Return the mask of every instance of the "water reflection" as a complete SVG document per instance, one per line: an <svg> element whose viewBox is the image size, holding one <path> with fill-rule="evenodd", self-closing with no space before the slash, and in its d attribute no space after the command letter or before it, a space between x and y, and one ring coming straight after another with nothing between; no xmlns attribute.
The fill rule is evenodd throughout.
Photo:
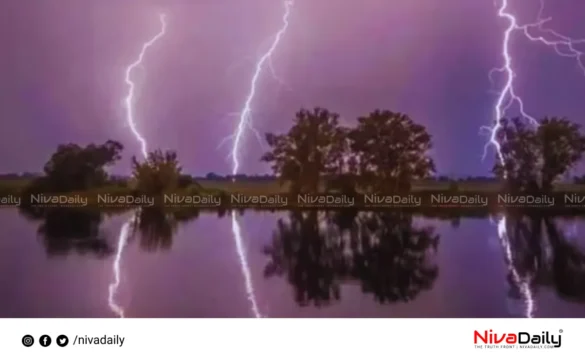
<svg viewBox="0 0 585 362"><path fill-rule="evenodd" d="M49 256L59 255L63 256L72 252L76 252L82 254L90 254L101 258L109 256L115 251L108 243L107 240L100 227L102 223L104 214L97 210L66 208L22 209L20 211L26 218L33 221L40 222L40 224L37 228L37 233L41 239L46 251Z"/></svg>
<svg viewBox="0 0 585 362"><path fill-rule="evenodd" d="M250 303L250 308L254 317L259 318L263 317L259 310L253 281L250 270L246 249L244 245L241 228L237 213L236 211L232 211L231 216L232 232L236 250L241 268L245 286L247 297ZM240 213L243 214L243 208Z"/></svg>
<svg viewBox="0 0 585 362"><path fill-rule="evenodd" d="M21 214L31 221L41 222L36 231L42 240L48 255L65 255L74 251L83 254L90 253L99 257L107 257L115 253L115 249L110 245L101 226L107 216L114 216L116 212L106 212L98 209L76 208L25 208L20 209ZM168 210L157 208L145 208L132 212L135 213L130 224L130 239L137 235L143 250L152 252L162 250L169 250L172 246L173 239L179 224L192 221L199 217L199 211L182 209Z"/></svg>
<svg viewBox="0 0 585 362"><path fill-rule="evenodd" d="M116 314L119 318L124 318L125 313L123 308L116 299L121 280L121 267L123 251L128 241L130 227L136 221L134 216L123 224L118 237L118 243L112 268L113 280L110 284L108 290L108 304L112 312Z"/></svg>
<svg viewBox="0 0 585 362"><path fill-rule="evenodd" d="M279 316L446 316L451 317L560 316L585 316L580 312L585 301L585 251L577 238L582 235L573 222L530 215L508 214L505 219L508 233L505 242L493 249L480 236L489 227L486 222L463 219L458 229L449 226L449 222L424 219L398 212L360 212L349 209L335 212L318 210L275 214L218 210L217 216L182 209L172 210L143 209L122 213L120 222L115 214L81 209L48 208L40 210L20 210L32 221L42 244L21 241L25 226L18 233L6 231L10 239L20 239L20 243L4 242L3 275L20 274L23 282L15 284L11 278L0 279L0 290L6 298L0 311L25 316L84 316L93 313L103 316L177 316L260 316L260 304L264 315ZM35 249L45 250L40 256L72 255L77 257L44 260L36 259ZM68 304L68 294L74 292L87 299L84 303ZM505 307L506 300L519 310L512 313ZM50 306L50 299L66 306ZM3 222L18 224L4 215ZM33 300L46 300L40 307ZM34 290L35 298L27 298Z"/></svg>
<svg viewBox="0 0 585 362"><path fill-rule="evenodd" d="M122 279L123 252L128 242L137 236L142 250L149 252L164 250L170 250L179 224L195 220L199 215L198 210L165 210L158 208L147 208L131 211L132 215L122 226L118 234L116 246L111 245L101 227L104 220L108 214L102 210L81 208L45 208L23 207L20 211L23 216L32 221L41 222L36 231L43 242L48 256L59 255L63 256L75 251L80 254L91 254L100 258L108 257L113 255L112 270L112 280L108 288L108 304L111 311L122 319L125 315L124 309L117 300L117 295Z"/></svg>
<svg viewBox="0 0 585 362"><path fill-rule="evenodd" d="M513 299L522 300L524 307L524 316L533 317L536 309L535 300L535 295L540 287L552 287L558 296L569 301L581 303L585 302L585 251L578 244L574 234L575 228L574 223L569 224L566 232L561 231L558 221L536 215L507 215L505 219L508 232L504 242L508 257L510 290L509 297Z"/></svg>
<svg viewBox="0 0 585 362"><path fill-rule="evenodd" d="M421 291L431 289L438 275L438 267L433 260L440 238L431 227L414 227L412 216L401 213L386 212L376 213L354 213L347 211L332 213L313 211L309 212L292 212L288 220L279 219L272 243L264 249L265 253L271 259L265 269L265 277L285 276L294 291L295 301L302 306L325 306L341 299L340 284L354 281L360 284L363 293L372 294L375 300L380 303L406 302L415 299Z"/></svg>
<svg viewBox="0 0 585 362"><path fill-rule="evenodd" d="M109 285L108 302L111 311L121 318L125 318L125 310L116 299L121 281L121 267L124 249L130 239L138 233L141 249L148 252L152 252L171 249L176 232L180 223L185 223L197 219L201 213L196 209L191 210L181 209L172 210L160 208L142 208L135 211L134 215L122 225L118 237L118 244L113 264L113 282Z"/></svg>

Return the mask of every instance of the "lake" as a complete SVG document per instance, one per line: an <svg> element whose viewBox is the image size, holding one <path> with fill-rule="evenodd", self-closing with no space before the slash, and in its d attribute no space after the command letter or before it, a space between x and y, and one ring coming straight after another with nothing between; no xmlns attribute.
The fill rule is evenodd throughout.
<svg viewBox="0 0 585 362"><path fill-rule="evenodd" d="M134 216L134 212L105 215L100 213L71 210L49 210L33 217L9 208L0 209L0 317L184 318L189 317L389 317L464 317L475 318L520 317L585 317L585 246L582 220L508 220L508 242L500 243L495 222L485 219L462 219L458 222L424 219L402 214L353 212L329 213L318 212L294 213L246 212L242 215L206 213L190 217L158 214Z"/></svg>

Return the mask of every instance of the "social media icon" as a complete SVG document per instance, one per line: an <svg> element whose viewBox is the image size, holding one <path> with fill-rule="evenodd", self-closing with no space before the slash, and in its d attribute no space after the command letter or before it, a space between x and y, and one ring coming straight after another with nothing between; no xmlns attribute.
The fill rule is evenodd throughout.
<svg viewBox="0 0 585 362"><path fill-rule="evenodd" d="M68 345L68 337L65 335L59 335L56 340L57 345L61 347L64 347Z"/></svg>
<svg viewBox="0 0 585 362"><path fill-rule="evenodd" d="M42 335L39 340L39 342L43 347L47 347L51 344L52 340L50 336L46 335Z"/></svg>
<svg viewBox="0 0 585 362"><path fill-rule="evenodd" d="M34 338L30 335L24 335L22 339L22 343L25 347L29 347L33 345L34 343Z"/></svg>

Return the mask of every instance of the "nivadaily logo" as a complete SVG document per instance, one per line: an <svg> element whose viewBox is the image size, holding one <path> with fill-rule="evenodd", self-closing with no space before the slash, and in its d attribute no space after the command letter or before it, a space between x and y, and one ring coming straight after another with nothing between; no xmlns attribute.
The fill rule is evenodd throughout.
<svg viewBox="0 0 585 362"><path fill-rule="evenodd" d="M476 348L483 348L484 346L487 348L560 348L561 345L563 329L559 330L559 334L555 334L548 332L542 332L539 334L535 334L527 332L505 333L497 333L490 329L490 330L481 331L474 330L474 343Z"/></svg>

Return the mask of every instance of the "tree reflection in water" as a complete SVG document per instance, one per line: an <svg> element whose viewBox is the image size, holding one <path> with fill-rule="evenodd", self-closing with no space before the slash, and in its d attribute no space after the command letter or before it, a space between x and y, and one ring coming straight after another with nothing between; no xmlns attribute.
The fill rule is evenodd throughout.
<svg viewBox="0 0 585 362"><path fill-rule="evenodd" d="M178 229L179 225L195 220L200 216L199 210L195 208L183 209L179 208L173 209L169 209L154 207L138 209L132 228L132 236L137 235L140 241L140 247L145 251L151 252L171 249L175 235Z"/></svg>
<svg viewBox="0 0 585 362"><path fill-rule="evenodd" d="M19 212L28 219L35 222L40 222L37 232L42 241L48 255L64 255L74 252L82 254L92 254L98 257L108 257L115 253L115 244L118 239L118 235L114 238L106 234L102 228L103 221L106 217L117 213L105 212L104 210L87 208L42 208L22 207ZM168 250L172 247L173 238L179 224L190 222L199 217L199 210L194 208L169 210L158 208L145 208L133 211L131 234L130 239L137 235L140 241L141 248L146 251Z"/></svg>
<svg viewBox="0 0 585 362"><path fill-rule="evenodd" d="M534 300L526 300L527 293L522 293L522 288L528 288L532 299L540 287L553 288L558 296L569 301L581 303L585 302L585 251L573 240L560 231L559 223L554 220L535 214L528 215L507 215L507 222L509 249L511 256L508 261L510 269L508 280L510 287L509 297L516 300L521 300L524 305L523 316L532 317L536 308ZM517 274L522 283L512 277L513 272Z"/></svg>
<svg viewBox="0 0 585 362"><path fill-rule="evenodd" d="M62 256L74 252L81 254L93 255L101 258L109 256L114 253L114 249L109 244L106 235L102 232L101 227L103 219L103 215L100 211L96 210L73 208L45 208L41 209L25 208L21 208L20 213L32 221L41 221L37 229L37 233L42 241L47 254L51 256L61 255Z"/></svg>
<svg viewBox="0 0 585 362"><path fill-rule="evenodd" d="M270 260L265 269L265 277L285 276L293 288L296 302L303 306L309 305L322 306L327 305L341 298L340 284L355 281L360 284L363 292L374 296L375 300L381 303L402 302L413 300L421 291L431 289L438 275L438 268L432 257L437 251L439 237L431 227L421 228L413 226L412 216L400 213L388 212L368 212L358 213L352 210L344 210L340 212L324 212L316 211L304 212L296 211L291 213L289 220L279 219L272 243L263 250Z"/></svg>

